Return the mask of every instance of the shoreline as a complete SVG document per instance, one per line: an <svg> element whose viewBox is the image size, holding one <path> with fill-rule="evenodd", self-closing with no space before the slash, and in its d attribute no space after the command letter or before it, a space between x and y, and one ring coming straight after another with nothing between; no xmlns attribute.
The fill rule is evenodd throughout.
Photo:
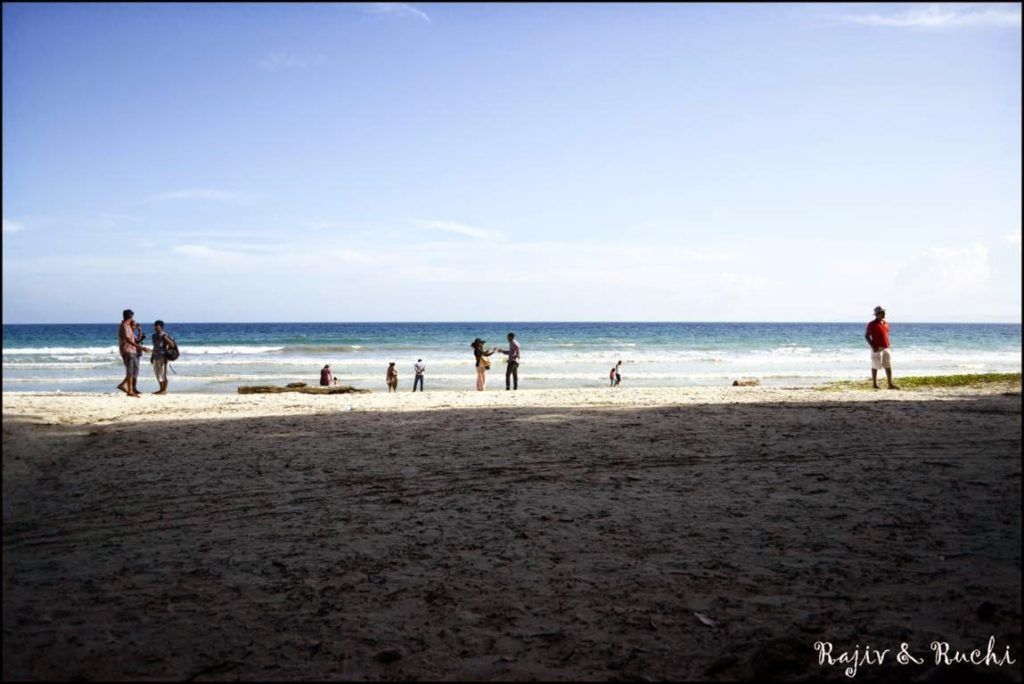
<svg viewBox="0 0 1024 684"><path fill-rule="evenodd" d="M951 400L1022 392L1020 382L1000 382L974 386L922 387L905 390L869 389L845 386L823 386L807 387L741 386L637 388L522 389L510 392L503 389L415 392L319 395L293 393L248 395L196 393L144 394L136 400L119 393L7 392L1 397L4 418L24 418L43 424L90 424L239 418L346 413L384 413L476 409L638 409L696 405L763 404L806 404L826 401L853 402L891 402Z"/></svg>

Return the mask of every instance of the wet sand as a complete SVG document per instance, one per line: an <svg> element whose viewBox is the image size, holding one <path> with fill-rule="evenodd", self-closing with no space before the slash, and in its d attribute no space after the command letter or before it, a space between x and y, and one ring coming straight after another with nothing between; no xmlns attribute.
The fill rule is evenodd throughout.
<svg viewBox="0 0 1024 684"><path fill-rule="evenodd" d="M844 678L839 668L819 669L814 641L897 649L902 640L927 661L919 667L860 668L857 681L888 673L915 679L949 676L953 669L934 666L927 645L937 638L964 649L1011 644L1017 666L969 668L969 673L1021 680L1021 407L1019 387L893 392L728 388L671 390L475 392L350 396L148 396L5 394L3 398L4 679L631 679Z"/></svg>

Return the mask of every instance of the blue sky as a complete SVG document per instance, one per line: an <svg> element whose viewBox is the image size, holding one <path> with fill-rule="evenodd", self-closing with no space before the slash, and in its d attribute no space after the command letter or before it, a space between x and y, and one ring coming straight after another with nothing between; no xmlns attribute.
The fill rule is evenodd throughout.
<svg viewBox="0 0 1024 684"><path fill-rule="evenodd" d="M654 5L258 4L118 5L3 4L3 322L101 322L130 306L144 318L189 321L686 320L861 321L881 302L893 321L1021 321L1021 22L1019 4Z"/></svg>

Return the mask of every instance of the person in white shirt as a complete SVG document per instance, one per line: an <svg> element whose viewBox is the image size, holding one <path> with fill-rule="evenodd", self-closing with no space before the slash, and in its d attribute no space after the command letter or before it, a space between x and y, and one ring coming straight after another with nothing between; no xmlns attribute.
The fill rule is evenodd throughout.
<svg viewBox="0 0 1024 684"><path fill-rule="evenodd" d="M425 365L421 359L418 359L414 366L414 383L412 391L415 392L417 384L419 385L421 393L424 391L423 386L425 369Z"/></svg>
<svg viewBox="0 0 1024 684"><path fill-rule="evenodd" d="M509 350L498 349L499 352L508 356L505 378L506 382L506 390L518 390L518 370L520 358L520 346L518 342L515 338L515 334L511 332L507 336L509 344Z"/></svg>

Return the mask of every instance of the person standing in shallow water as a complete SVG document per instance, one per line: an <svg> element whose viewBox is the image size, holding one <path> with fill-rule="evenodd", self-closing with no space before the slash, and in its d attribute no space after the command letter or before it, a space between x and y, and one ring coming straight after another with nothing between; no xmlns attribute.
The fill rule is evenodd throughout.
<svg viewBox="0 0 1024 684"><path fill-rule="evenodd" d="M414 385L411 391L415 392L418 384L421 392L424 392L423 388L425 369L422 359L418 359L414 366Z"/></svg>
<svg viewBox="0 0 1024 684"><path fill-rule="evenodd" d="M499 352L508 356L505 378L506 384L506 390L518 390L518 370L520 358L520 345L515 339L515 333L509 332L507 336L509 344L509 350L498 349ZM510 380L511 378L512 384L510 389Z"/></svg>
<svg viewBox="0 0 1024 684"><path fill-rule="evenodd" d="M889 334L889 326L885 320L886 310L880 306L874 308L875 319L867 324L865 337L872 350L872 365L871 374L873 389L880 389L877 382L877 376L879 368L884 368L886 373L888 389L893 390L899 389L893 382L892 378L891 357Z"/></svg>
<svg viewBox="0 0 1024 684"><path fill-rule="evenodd" d="M329 386L332 384L333 378L329 363L323 367L320 373L320 386Z"/></svg>
<svg viewBox="0 0 1024 684"><path fill-rule="evenodd" d="M477 337L471 345L474 351L476 374L476 389L479 391L484 391L486 386L486 373L490 366L490 360L488 357L492 355L495 350L484 350L485 341Z"/></svg>
<svg viewBox="0 0 1024 684"><path fill-rule="evenodd" d="M621 377L620 370L622 363L621 359L611 370L609 374L610 384L611 388L617 386L621 383Z"/></svg>
<svg viewBox="0 0 1024 684"><path fill-rule="evenodd" d="M388 387L388 392L397 392L398 380L397 368L395 362L390 362L386 374L386 383Z"/></svg>

